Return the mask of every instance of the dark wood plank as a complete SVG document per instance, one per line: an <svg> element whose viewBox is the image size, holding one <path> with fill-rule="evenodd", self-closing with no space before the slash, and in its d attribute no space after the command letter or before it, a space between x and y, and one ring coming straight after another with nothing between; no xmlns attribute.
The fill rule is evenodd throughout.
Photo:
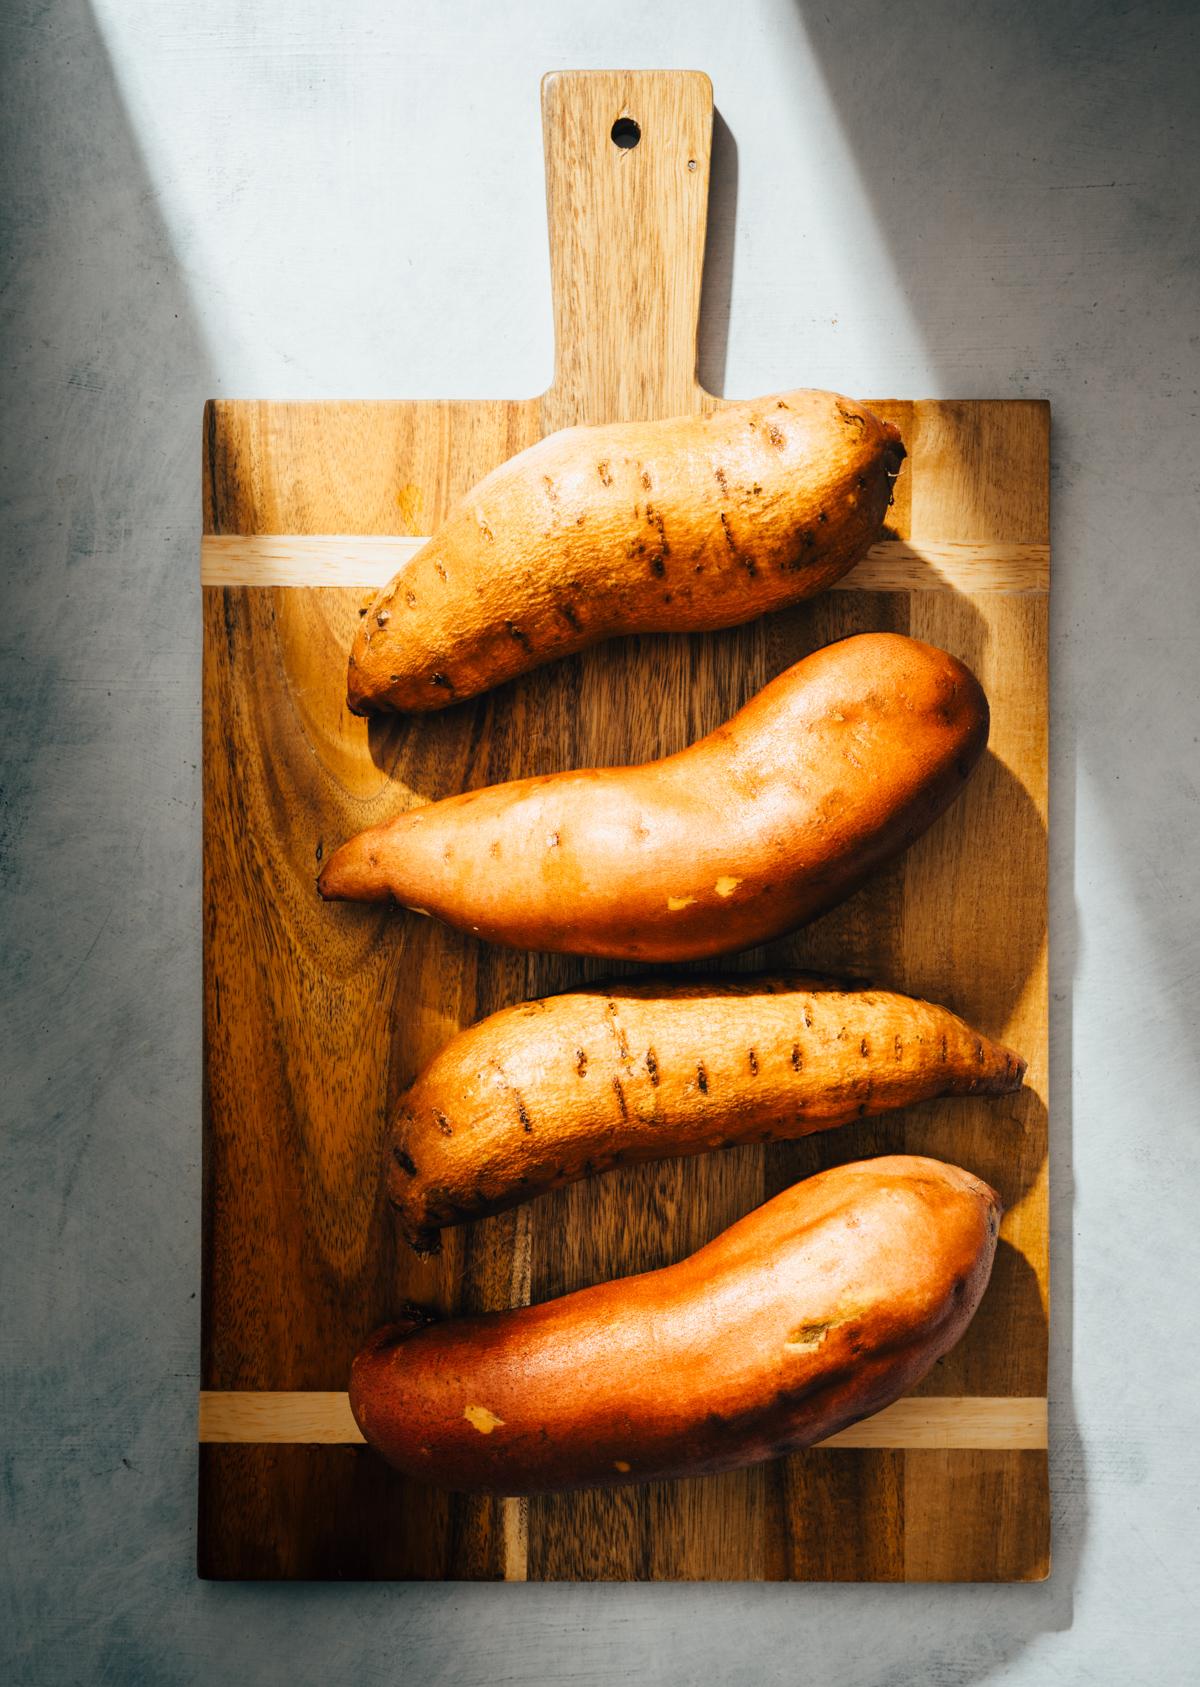
<svg viewBox="0 0 1200 1687"><path fill-rule="evenodd" d="M1040 1581L1048 1577L1050 1568L1050 1509L1047 1453L1033 1450L994 1451L949 1449L905 1452L905 1581L978 1582Z"/></svg>
<svg viewBox="0 0 1200 1687"><path fill-rule="evenodd" d="M199 1575L215 1580L441 1580L451 1574L456 1555L454 1504L449 1495L406 1481L363 1447L283 1445L205 1445L200 1448Z"/></svg>
<svg viewBox="0 0 1200 1687"><path fill-rule="evenodd" d="M905 1460L912 1455L900 1450L814 1450L772 1463L766 1470L767 1491L766 1578L772 1580L847 1581L901 1581L905 1579Z"/></svg>

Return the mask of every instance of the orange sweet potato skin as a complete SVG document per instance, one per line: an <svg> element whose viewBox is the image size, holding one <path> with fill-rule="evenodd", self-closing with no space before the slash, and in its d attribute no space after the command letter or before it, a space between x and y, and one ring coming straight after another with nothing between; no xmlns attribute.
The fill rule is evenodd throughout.
<svg viewBox="0 0 1200 1687"><path fill-rule="evenodd" d="M948 654L898 634L861 634L818 651L776 678L724 726L678 755L638 767L568 772L519 780L416 808L349 841L332 855L317 884L325 899L394 900L479 937L511 947L653 961L697 959L756 946L821 916L902 851L944 811L961 791L987 746L988 700L969 670Z"/></svg>
<svg viewBox="0 0 1200 1687"><path fill-rule="evenodd" d="M440 1228L503 1211L546 1191L623 1164L799 1136L946 1094L1005 1094L1020 1089L1027 1063L1012 1051L973 1031L949 1010L893 992L849 987L829 977L796 973L610 982L508 1007L457 1036L436 1056L399 1100L386 1163L387 1189L408 1242L423 1253L440 1250Z"/></svg>
<svg viewBox="0 0 1200 1687"><path fill-rule="evenodd" d="M858 561L877 538L905 452L898 431L853 401L828 392L793 391L702 414L659 421L566 429L521 453L486 477L452 512L438 532L373 601L352 644L347 697L351 710L425 712L470 697L530 669L619 633L727 628L827 588Z"/></svg>
<svg viewBox="0 0 1200 1687"><path fill-rule="evenodd" d="M349 1403L367 1441L410 1477L457 1491L514 1495L713 1473L765 1460L814 1443L893 1402L959 1340L980 1301L990 1273L1002 1207L995 1191L965 1171L922 1157L890 1157L834 1168L795 1186L738 1222L691 1258L662 1270L589 1288L553 1302L415 1329L412 1317L375 1333L353 1363Z"/></svg>

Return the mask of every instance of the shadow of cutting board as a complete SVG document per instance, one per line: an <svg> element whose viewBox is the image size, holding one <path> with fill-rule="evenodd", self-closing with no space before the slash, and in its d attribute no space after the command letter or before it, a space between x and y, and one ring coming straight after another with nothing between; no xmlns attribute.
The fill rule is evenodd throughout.
<svg viewBox="0 0 1200 1687"><path fill-rule="evenodd" d="M643 637L609 643L433 717L365 722L345 712L346 654L362 603L480 476L563 425L671 415L720 406L694 378L713 106L709 79L697 73L583 72L547 76L543 93L557 360L554 384L542 398L509 402L209 403L204 424L205 1235L199 1571L212 1578L1035 1580L1049 1573L1046 1396L1046 782L1049 411L1039 402L885 402L871 406L899 425L910 453L883 540L841 587L798 609L716 635ZM623 1169L448 1236L443 1257L422 1263L398 1240L383 1199L379 1166L390 1108L423 1063L458 1029L508 1003L627 968L491 948L415 915L376 906L321 905L313 885L322 858L348 836L411 805L528 773L644 760L676 751L725 720L781 670L828 641L871 628L909 633L963 657L983 682L994 712L989 756L963 798L906 856L840 909L794 936L724 963L730 970L812 963L932 997L1029 1057L1026 1091L998 1101L944 1100L800 1142ZM452 1496L405 1480L358 1441L344 1401L351 1360L363 1338L407 1299L453 1314L541 1299L681 1258L792 1181L830 1164L896 1150L927 1153L965 1165L1001 1190L1008 1208L992 1284L966 1337L906 1401L818 1449L726 1476L519 1501ZM641 125L635 148L614 145L611 127L623 115ZM780 346L778 385L797 385L796 355Z"/></svg>

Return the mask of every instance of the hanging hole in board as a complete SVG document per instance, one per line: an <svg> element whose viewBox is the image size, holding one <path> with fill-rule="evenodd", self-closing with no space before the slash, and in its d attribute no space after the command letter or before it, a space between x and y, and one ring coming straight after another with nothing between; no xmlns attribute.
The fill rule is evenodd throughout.
<svg viewBox="0 0 1200 1687"><path fill-rule="evenodd" d="M623 150L629 150L637 146L641 137L641 130L639 125L632 117L624 116L617 119L611 130L611 139L616 146Z"/></svg>

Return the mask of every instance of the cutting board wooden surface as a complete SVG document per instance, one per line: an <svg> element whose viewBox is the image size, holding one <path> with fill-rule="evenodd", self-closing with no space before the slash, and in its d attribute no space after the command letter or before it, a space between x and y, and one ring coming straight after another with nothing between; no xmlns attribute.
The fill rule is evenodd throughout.
<svg viewBox="0 0 1200 1687"><path fill-rule="evenodd" d="M786 613L719 634L616 640L434 716L363 721L345 711L346 654L364 596L485 472L558 427L719 408L694 377L713 105L709 79L697 73L576 72L546 77L543 98L557 357L554 384L542 398L509 402L209 403L204 430L205 1237L199 1566L203 1577L230 1578L1037 1580L1049 1573L1049 1514L1045 1420L1047 1336L1046 786L1049 410L1038 402L865 402L899 426L909 453L884 541L840 588ZM347 837L414 804L533 772L640 761L677 751L730 716L774 675L828 641L871 628L906 632L961 656L981 679L993 707L990 751L963 798L911 851L844 906L796 935L722 963L732 971L799 964L852 973L941 1001L1030 1059L1026 1090L1002 1100L948 1099L796 1142L622 1169L448 1236L442 1257L421 1262L399 1240L382 1196L381 1157L390 1108L421 1066L461 1027L515 1000L635 968L492 948L413 914L377 906L320 904L313 884L322 859ZM449 1313L535 1301L681 1258L789 1183L829 1164L906 1150L961 1163L999 1188L1007 1206L992 1283L968 1334L907 1400L831 1445L728 1476L516 1501L450 1495L407 1481L356 1440L343 1402L352 1356L405 1299ZM619 149L610 133L621 116L639 123L639 144ZM780 346L779 387L802 383L794 352Z"/></svg>

